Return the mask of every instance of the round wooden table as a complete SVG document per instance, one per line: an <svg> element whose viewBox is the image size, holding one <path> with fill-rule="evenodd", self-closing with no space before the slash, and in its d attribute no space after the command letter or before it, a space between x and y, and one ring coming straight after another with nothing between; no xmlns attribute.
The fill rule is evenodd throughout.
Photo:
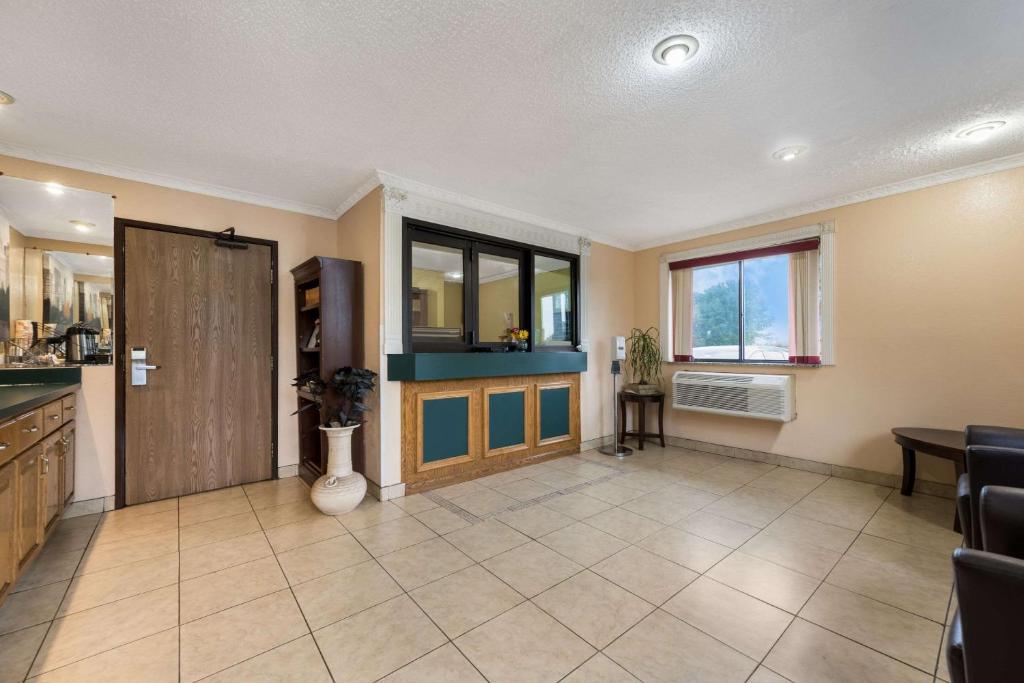
<svg viewBox="0 0 1024 683"><path fill-rule="evenodd" d="M939 429L906 427L899 427L891 429L897 444L901 445L903 457L903 470L901 494L908 496L912 495L916 474L916 452L920 452L953 461L957 480L966 471L965 448L965 439L963 431ZM960 531L959 519L955 517L954 530Z"/></svg>

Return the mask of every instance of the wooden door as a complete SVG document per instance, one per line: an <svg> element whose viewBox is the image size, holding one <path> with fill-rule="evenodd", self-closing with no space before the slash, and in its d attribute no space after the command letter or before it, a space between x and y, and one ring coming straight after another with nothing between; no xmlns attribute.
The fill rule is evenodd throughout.
<svg viewBox="0 0 1024 683"><path fill-rule="evenodd" d="M43 512L42 523L44 531L48 531L59 518L62 507L61 486L61 468L60 455L62 447L60 432L51 435L42 442L41 470L43 497Z"/></svg>
<svg viewBox="0 0 1024 683"><path fill-rule="evenodd" d="M64 426L62 431L61 472L61 486L62 498L65 505L71 502L74 494L75 472L75 429L73 424Z"/></svg>
<svg viewBox="0 0 1024 683"><path fill-rule="evenodd" d="M17 466L18 514L17 528L18 532L18 558L19 566L24 563L42 540L41 464L42 446L38 444L16 459Z"/></svg>
<svg viewBox="0 0 1024 683"><path fill-rule="evenodd" d="M18 566L17 535L17 527L16 464L12 462L0 468L0 597L10 587L14 580Z"/></svg>
<svg viewBox="0 0 1024 683"><path fill-rule="evenodd" d="M271 478L274 433L273 309L276 297L272 282L272 248L267 244L248 244L244 250L215 245L214 234L143 228L123 225L123 367L123 503L129 505ZM131 349L145 348L147 364L161 366L148 372L145 386L132 385Z"/></svg>

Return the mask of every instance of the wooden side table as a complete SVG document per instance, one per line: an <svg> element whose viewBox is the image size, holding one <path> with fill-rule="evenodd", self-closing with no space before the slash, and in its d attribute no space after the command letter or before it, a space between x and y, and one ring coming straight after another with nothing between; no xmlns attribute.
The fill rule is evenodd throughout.
<svg viewBox="0 0 1024 683"><path fill-rule="evenodd" d="M661 392L650 394L644 394L627 391L621 391L619 395L620 422L622 433L619 442L623 443L627 437L636 437L638 441L638 450L643 450L645 440L649 438L659 438L661 447L665 447L664 428L664 402L665 394ZM646 409L647 403L656 403L658 408L658 434L649 434L646 430ZM637 411L634 431L627 431L626 412L626 402L633 402L637 404Z"/></svg>

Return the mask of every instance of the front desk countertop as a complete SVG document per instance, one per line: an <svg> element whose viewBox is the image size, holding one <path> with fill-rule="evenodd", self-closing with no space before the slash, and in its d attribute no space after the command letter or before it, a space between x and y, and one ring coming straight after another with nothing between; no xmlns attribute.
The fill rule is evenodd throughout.
<svg viewBox="0 0 1024 683"><path fill-rule="evenodd" d="M78 390L81 383L81 370L77 367L71 368L32 368L0 369L0 421L25 412Z"/></svg>
<svg viewBox="0 0 1024 683"><path fill-rule="evenodd" d="M389 381L419 381L569 373L579 373L587 371L587 352L507 352L503 353L416 353L388 355L387 377Z"/></svg>

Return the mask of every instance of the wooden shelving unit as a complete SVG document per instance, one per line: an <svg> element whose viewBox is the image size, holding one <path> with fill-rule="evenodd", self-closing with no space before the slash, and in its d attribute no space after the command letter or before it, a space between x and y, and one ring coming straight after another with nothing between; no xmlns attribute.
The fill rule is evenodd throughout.
<svg viewBox="0 0 1024 683"><path fill-rule="evenodd" d="M361 262L317 256L293 268L296 307L295 326L297 346L296 361L297 375L314 369L325 381L338 369L345 366L361 366L363 362L362 266ZM297 414L299 438L299 475L310 484L325 472L327 453L326 439L318 428L336 404L336 398L328 393L320 410L307 409ZM353 467L357 471L365 474L365 465L362 429L353 434ZM304 391L297 391L297 407L301 409L313 401L313 397ZM318 345L310 349L308 343L318 321L320 327Z"/></svg>

